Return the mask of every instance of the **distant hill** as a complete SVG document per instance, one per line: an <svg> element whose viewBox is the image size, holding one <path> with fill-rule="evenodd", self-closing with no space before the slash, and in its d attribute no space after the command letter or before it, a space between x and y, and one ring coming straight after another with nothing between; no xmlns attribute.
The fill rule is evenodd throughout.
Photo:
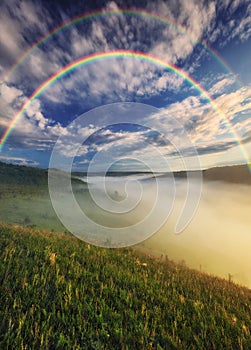
<svg viewBox="0 0 251 350"><path fill-rule="evenodd" d="M6 184L29 185L42 186L48 184L48 169L44 169L27 166L16 165L0 162L0 184ZM232 183L245 184L251 185L251 173L247 165L233 165L235 166L214 167L203 171L203 179L207 181L223 181ZM141 174L142 172L114 172L106 174L108 176L120 176L136 174ZM80 175L83 176L83 173L72 173L72 179L75 183L79 183L83 184L83 181L76 177ZM186 178L187 176L186 171L173 172L173 175L177 178ZM161 175L164 177L168 176L168 174Z"/></svg>
<svg viewBox="0 0 251 350"><path fill-rule="evenodd" d="M24 185L43 186L43 187L48 185L48 169L44 169L27 166L16 165L2 162L0 162L0 184L2 185L6 184L11 185ZM79 183L83 184L83 182L75 177L72 177L72 181L75 183ZM54 171L62 173L67 174L59 170Z"/></svg>
<svg viewBox="0 0 251 350"><path fill-rule="evenodd" d="M46 169L41 169L27 166L23 166L4 163L0 161L0 184L7 184L30 185L36 185L40 186L43 185L47 185L48 181L48 170Z"/></svg>
<svg viewBox="0 0 251 350"><path fill-rule="evenodd" d="M247 165L236 165L232 166L228 166L211 168L203 171L203 179L207 181L221 181L240 184L246 184L251 185L251 173Z"/></svg>
<svg viewBox="0 0 251 350"><path fill-rule="evenodd" d="M228 183L232 183L241 184L251 185L251 172L247 165L234 165L232 166L227 166L215 167L207 169L202 171L203 175L203 180L208 181L223 181ZM175 171L172 173L164 173L159 177L166 178L172 176L177 179L186 179L189 171ZM196 173L196 171L191 171L192 174Z"/></svg>
<svg viewBox="0 0 251 350"><path fill-rule="evenodd" d="M202 171L203 175L203 180L210 181L223 181L228 183L232 183L241 184L251 185L251 172L248 167L247 165L234 165L232 166L223 166L210 168ZM185 171L177 171L179 172L174 172L173 174L175 178L187 178L187 172ZM169 174L164 174L163 177L165 177Z"/></svg>

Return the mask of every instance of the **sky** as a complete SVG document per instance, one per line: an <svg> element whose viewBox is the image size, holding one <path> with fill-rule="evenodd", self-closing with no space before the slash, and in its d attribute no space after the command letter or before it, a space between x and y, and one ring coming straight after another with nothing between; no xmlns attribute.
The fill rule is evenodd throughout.
<svg viewBox="0 0 251 350"><path fill-rule="evenodd" d="M95 169L146 170L164 171L169 170L190 170L217 166L248 163L251 156L251 72L250 68L251 50L251 4L249 0L214 0L100 1L56 1L2 0L0 4L0 161L47 168L56 146L59 168L70 161L73 170L86 171L91 164L97 164Z"/></svg>

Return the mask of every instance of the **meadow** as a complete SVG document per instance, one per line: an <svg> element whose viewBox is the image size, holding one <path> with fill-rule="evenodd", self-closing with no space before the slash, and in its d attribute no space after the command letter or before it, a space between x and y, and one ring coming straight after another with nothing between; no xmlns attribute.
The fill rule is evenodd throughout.
<svg viewBox="0 0 251 350"><path fill-rule="evenodd" d="M9 184L0 184L0 220L8 223L31 227L35 228L36 227L52 231L63 232L66 230L57 217L53 209L49 196L48 189L42 186Z"/></svg>
<svg viewBox="0 0 251 350"><path fill-rule="evenodd" d="M45 229L51 231L55 231L64 233L66 229L61 223L56 214L51 203L48 188L48 170L35 168L32 167L8 164L0 162L0 221L8 223L31 227L36 228L34 227ZM73 185L79 186L80 183L84 187L84 183L73 179Z"/></svg>
<svg viewBox="0 0 251 350"><path fill-rule="evenodd" d="M63 234L1 223L0 232L0 349L7 349L187 349L251 349L251 291L219 278L213 277L174 263L164 257L158 260L130 249L107 249L91 246L68 234Z"/></svg>

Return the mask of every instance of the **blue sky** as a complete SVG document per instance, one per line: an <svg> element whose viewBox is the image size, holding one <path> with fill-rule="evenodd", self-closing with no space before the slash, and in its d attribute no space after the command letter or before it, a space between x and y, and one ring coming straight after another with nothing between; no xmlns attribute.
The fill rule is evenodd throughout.
<svg viewBox="0 0 251 350"><path fill-rule="evenodd" d="M159 171L167 170L166 163L173 170L198 168L198 160L202 168L228 164L245 163L251 155L251 72L250 68L251 50L251 4L249 0L179 1L103 1L98 4L92 1L60 1L48 2L21 0L3 0L0 5L0 136L4 133L19 110L33 92L47 79L60 69L77 59L92 54L114 50L134 50L151 55L183 70L214 98L216 109L190 84L179 75L150 62L134 58L114 58L96 61L76 69L53 84L34 100L19 120L0 152L0 160L14 163L48 167L52 151L58 139L60 144L60 157L62 165L70 157L74 157L73 170L86 170L91 160L100 154L99 161L104 163L104 167L116 161L121 168L128 170L138 169L140 162ZM6 75L12 65L18 62L18 58L43 36L55 27L76 16L98 10L105 12L112 9L114 14L95 17L86 21L81 21L57 33L35 48L10 74ZM141 14L144 9L183 28L158 21ZM120 9L124 7L139 9L138 15L127 15ZM118 116L119 108L129 103L131 113ZM73 126L74 120L88 112L87 118L81 117L81 123ZM107 126L103 123L108 113L113 116ZM203 40L213 51L207 50L200 44ZM81 136L76 141L82 143L81 147L74 144L76 135ZM213 52L217 53L223 58L222 63ZM156 158L159 151L161 156Z"/></svg>

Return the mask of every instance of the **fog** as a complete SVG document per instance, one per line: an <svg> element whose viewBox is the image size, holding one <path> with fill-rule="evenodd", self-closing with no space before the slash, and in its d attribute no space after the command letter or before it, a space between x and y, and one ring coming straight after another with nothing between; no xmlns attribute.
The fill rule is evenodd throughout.
<svg viewBox="0 0 251 350"><path fill-rule="evenodd" d="M185 263L189 267L228 279L251 288L251 186L240 185L214 181L204 181L202 185L202 192L197 209L191 221L181 233L175 234L175 228L187 196L187 181L179 179L175 181L176 192L170 195L170 189L174 183L167 179L161 179L159 191L162 195L157 198L155 182L148 179L147 181L140 181L142 194L135 208L126 212L108 213L114 209L106 197L99 182L95 182L94 188L98 191L100 199L104 195L101 207L109 211L104 215L100 215L100 209L92 207L91 219L95 221L95 216L100 225L105 222L105 226L118 227L128 226L128 232L135 233L133 225L139 220L142 224L141 229L142 233L141 238L143 242L134 246L134 248L157 257L166 256L173 261ZM116 209L121 204L123 208L123 199L127 195L130 203L134 203L133 198L140 195L134 188L135 184L128 186L121 180L110 179L106 185L107 196L113 197L113 192L120 197L117 202L114 197ZM151 223L145 219L150 211L151 213ZM164 217L167 218L166 222L157 230ZM172 208L172 198L175 202ZM151 235L151 230L157 232ZM156 213L152 216L153 208ZM158 202L156 205L156 197Z"/></svg>
<svg viewBox="0 0 251 350"><path fill-rule="evenodd" d="M163 178L157 184L148 175L135 182L138 177L116 178L108 178L104 188L101 179L90 178L89 190L86 184L73 186L73 190L77 203L87 217L82 217L81 212L77 210L76 204L67 188L61 186L56 192L56 197L51 206L51 198L43 197L16 198L2 199L0 215L1 220L17 224L23 224L26 217L29 224L46 229L53 229L58 231L68 229L77 236L87 242L99 245L117 247L133 245L133 248L158 257L167 255L169 259L185 263L189 267L228 279L230 275L233 281L251 288L251 186L220 182L203 182L201 197L194 215L181 233L176 234L175 229L187 196L187 181ZM188 198L188 204L194 206L193 198ZM58 216L54 213L53 208L58 205ZM194 183L190 184L193 194L193 187L196 193L196 187ZM54 181L58 183L58 175ZM62 188L67 189L62 194Z"/></svg>
<svg viewBox="0 0 251 350"><path fill-rule="evenodd" d="M177 262L183 262L188 266L205 272L232 280L237 283L247 286L251 288L251 187L242 185L232 184L221 182L208 182L204 181L201 197L197 211L192 220L182 233L178 234L173 233L185 196L185 180L180 185L176 194L176 198L174 208L169 218L162 228L150 238L136 247L152 255L159 257L163 254L168 256L168 258Z"/></svg>

